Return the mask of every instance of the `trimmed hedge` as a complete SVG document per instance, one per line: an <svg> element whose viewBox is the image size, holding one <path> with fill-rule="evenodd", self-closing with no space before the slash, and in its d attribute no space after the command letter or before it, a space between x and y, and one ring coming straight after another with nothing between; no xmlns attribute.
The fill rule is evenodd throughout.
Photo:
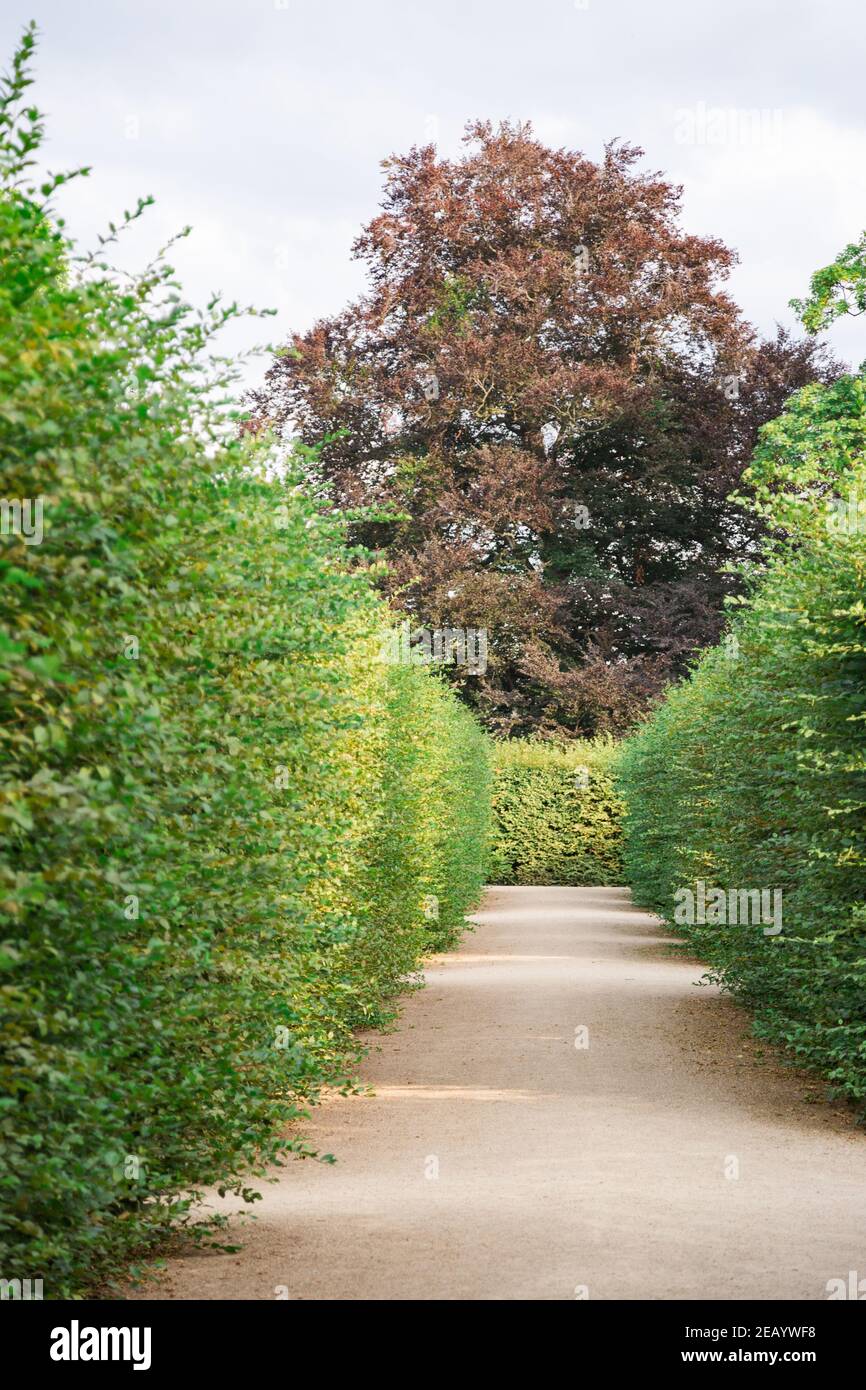
<svg viewBox="0 0 866 1390"><path fill-rule="evenodd" d="M501 884L611 885L621 882L621 818L624 805L613 784L612 772L615 744L601 739L564 745L516 740L495 745L492 804L493 820L489 873L492 882Z"/></svg>
<svg viewBox="0 0 866 1390"><path fill-rule="evenodd" d="M49 209L58 180L30 187L26 168L42 137L38 112L19 112L33 36L28 35L0 95L0 450L4 499L44 504L41 544L13 511L0 542L3 621L0 631L0 881L4 930L0 953L0 1274L43 1278L46 1298L78 1293L184 1220L203 1186L246 1193L245 1177L303 1144L294 1122L325 1085L349 1085L359 1048L352 1030L387 1020L394 994L412 980L423 952L451 941L481 892L488 791L486 738L470 714L429 671L377 662L388 614L373 594L367 559L346 549L342 522L302 487L303 462L239 435L236 414L224 403L232 375L209 355L211 338L232 311L215 304L198 316L181 301L165 263L123 282L98 260L81 265Z"/></svg>
<svg viewBox="0 0 866 1390"><path fill-rule="evenodd" d="M782 416L764 428L748 480L756 489L757 503L779 536L722 646L706 653L689 681L673 691L651 720L624 748L620 780L628 803L626 868L637 902L653 908L691 942L719 980L754 1010L758 1034L788 1047L796 1059L823 1072L837 1092L863 1107L866 1096L866 913L863 899L866 834L866 505L866 377L846 376L829 387L809 385L792 399ZM700 881L722 889L781 891L782 932L765 934L764 924L725 922L675 922L673 894Z"/></svg>

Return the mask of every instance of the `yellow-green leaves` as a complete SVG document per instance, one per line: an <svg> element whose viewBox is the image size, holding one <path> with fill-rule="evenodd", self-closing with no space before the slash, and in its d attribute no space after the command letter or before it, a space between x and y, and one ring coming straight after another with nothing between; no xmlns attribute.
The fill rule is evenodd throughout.
<svg viewBox="0 0 866 1390"><path fill-rule="evenodd" d="M600 739L560 745L527 740L515 740L496 745L492 801L493 827L489 876L492 882L507 884L615 884L621 882L621 820L623 805L613 785L611 767L616 748L611 740Z"/></svg>
<svg viewBox="0 0 866 1390"><path fill-rule="evenodd" d="M84 274L48 216L0 180L0 495L6 500L0 541L0 900L3 906L0 1119L0 1267L41 1271L47 1298L80 1291L183 1216L206 1183L245 1193L245 1173L302 1144L294 1122L325 1084L344 1084L358 1055L354 1027L382 1020L426 950L454 937L480 889L487 814L486 742L472 716L426 670L387 667L374 659L389 617L344 543L343 525L302 483L302 461L285 457L276 471L270 442L239 440L225 367L208 353L225 315L214 305L201 321L177 296L169 269L159 262L131 286L91 259ZM438 916L424 917L425 894L438 897ZM0 149L9 135L0 99Z"/></svg>

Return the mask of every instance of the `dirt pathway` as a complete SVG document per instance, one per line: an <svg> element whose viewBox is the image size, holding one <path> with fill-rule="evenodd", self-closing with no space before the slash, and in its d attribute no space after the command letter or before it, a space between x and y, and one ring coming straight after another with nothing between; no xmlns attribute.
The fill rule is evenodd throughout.
<svg viewBox="0 0 866 1390"><path fill-rule="evenodd" d="M407 1000L399 1032L385 1037L364 1066L376 1096L336 1099L315 1112L310 1137L339 1163L292 1162L265 1193L237 1255L195 1254L172 1261L158 1298L410 1299L827 1298L827 1280L866 1276L866 1138L844 1111L827 1106L817 1089L745 1038L746 1016L713 989L695 987L702 967L670 953L655 920L632 907L626 889L493 888L460 950L432 963L426 990Z"/></svg>

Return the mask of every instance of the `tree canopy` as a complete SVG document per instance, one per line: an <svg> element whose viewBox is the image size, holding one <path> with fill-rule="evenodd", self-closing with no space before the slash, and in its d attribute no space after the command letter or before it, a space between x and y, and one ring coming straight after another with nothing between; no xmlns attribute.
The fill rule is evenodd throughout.
<svg viewBox="0 0 866 1390"><path fill-rule="evenodd" d="M254 399L252 427L274 424L322 447L320 470L340 508L375 507L357 527L360 539L388 556L390 596L422 625L488 629L489 660L485 673L452 673L493 730L501 734L572 735L622 729L719 629L724 596L736 581L719 569L753 549L760 530L756 517L727 499L747 464L761 423L777 414L793 388L833 374L834 366L811 341L794 342L783 332L761 343L722 286L736 257L717 239L687 234L680 226L680 190L657 173L642 172L640 148L612 142L600 162L538 142L528 125L468 125L464 156L439 159L431 144L387 161L383 207L354 244L369 273L369 293L286 345Z"/></svg>

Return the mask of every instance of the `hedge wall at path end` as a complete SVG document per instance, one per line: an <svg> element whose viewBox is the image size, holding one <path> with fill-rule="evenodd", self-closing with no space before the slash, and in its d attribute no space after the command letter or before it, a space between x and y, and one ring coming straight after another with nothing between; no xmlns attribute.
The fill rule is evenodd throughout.
<svg viewBox="0 0 866 1390"><path fill-rule="evenodd" d="M616 745L603 739L562 745L516 740L495 745L492 805L493 818L489 881L500 884L612 885L622 882L621 847L623 803L614 786L612 771Z"/></svg>

